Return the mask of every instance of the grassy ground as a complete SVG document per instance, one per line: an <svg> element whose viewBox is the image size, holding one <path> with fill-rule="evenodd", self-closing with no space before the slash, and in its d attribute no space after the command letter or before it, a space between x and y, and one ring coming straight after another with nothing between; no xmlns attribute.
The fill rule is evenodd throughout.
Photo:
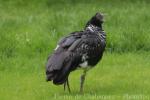
<svg viewBox="0 0 150 100"><path fill-rule="evenodd" d="M0 100L28 100L39 100L60 99L79 99L118 100L146 100L150 99L150 73L149 75L150 67L150 40L150 21L149 23L150 15L149 13L150 9L150 4L149 0L113 0L115 1L97 0L93 1L89 0L59 0L61 1L50 0L0 0ZM63 91L63 87L59 86L55 86L51 83L45 82L45 64L48 54L52 52L58 40L63 36L73 31L84 29L83 28L88 19L98 11L103 12L105 16L104 30L107 32L107 46L105 54L101 62L93 69L89 71L85 85L85 91L83 95L79 94L79 78L81 71L73 72L70 77L70 81L72 92L71 94Z"/></svg>
<svg viewBox="0 0 150 100"><path fill-rule="evenodd" d="M81 0L77 2L70 2L64 1L62 6L61 2L57 2L52 0L32 0L34 1L26 0L0 0L0 33L1 31L0 38L0 51L1 56L13 57L20 55L31 56L35 56L40 53L45 56L54 48L57 42L56 41L61 37L73 31L80 30L82 29L89 18L99 11L105 14L105 21L104 28L107 33L107 49L111 51L121 52L141 50L148 51L150 50L150 43L149 38L150 40L150 23L148 22L150 17L149 11L150 7L149 5L149 1L144 1L132 0L132 2L126 1L114 0L114 2L106 1L104 0L92 2L88 1L85 3Z"/></svg>
<svg viewBox="0 0 150 100"><path fill-rule="evenodd" d="M80 70L71 73L70 79L70 83L72 91L71 95L66 91L65 93L63 90L63 86L55 86L51 83L47 82L45 82L45 74L43 69L41 70L32 70L32 66L40 67L42 66L44 62L37 64L33 65L29 62L35 63L36 62L42 62L37 58L32 59L28 59L23 63L19 63L18 66L20 66L24 67L24 69L16 71L1 71L0 76L0 99L3 100L10 100L8 99L15 100L28 100L26 99L33 100L48 100L53 98L54 99L67 99L71 98L71 100L75 100L76 98L81 99L81 98L87 100L92 98L100 100L101 99L108 98L105 100L127 100L127 98L137 98L135 99L130 99L133 100L143 100L139 98L143 98L145 100L150 99L150 94L149 96L150 90L150 76L149 72L150 70L149 65L150 67L150 63L149 61L150 57L148 52L142 53L144 52L139 52L138 54L136 53L130 53L120 54L112 53L114 54L106 53L105 53L104 57L100 64L98 64L95 68L90 70L88 73L85 83L85 87L84 94L80 94L79 91L79 82L80 84L79 78L82 71ZM16 60L11 62L13 66L17 66L15 62L21 61L18 59L14 59ZM26 69L30 66L31 70Z"/></svg>

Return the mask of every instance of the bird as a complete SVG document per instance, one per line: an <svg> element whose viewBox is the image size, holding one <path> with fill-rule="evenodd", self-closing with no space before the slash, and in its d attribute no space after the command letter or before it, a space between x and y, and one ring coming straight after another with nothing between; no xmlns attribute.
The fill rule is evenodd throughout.
<svg viewBox="0 0 150 100"><path fill-rule="evenodd" d="M102 58L103 54L105 50L106 44L106 34L102 27L104 17L102 13L98 12L85 24L85 26L81 31L77 31L70 33L68 36L61 38L56 47L53 51L53 53L48 56L48 59L46 65L46 81L53 81L53 84L58 85L64 85L64 92L66 89L66 85L67 87L69 92L71 92L70 87L69 80L68 80L70 73L78 69L82 69L83 71L80 78L80 91L82 94L86 75L87 75L87 72L97 64Z"/></svg>

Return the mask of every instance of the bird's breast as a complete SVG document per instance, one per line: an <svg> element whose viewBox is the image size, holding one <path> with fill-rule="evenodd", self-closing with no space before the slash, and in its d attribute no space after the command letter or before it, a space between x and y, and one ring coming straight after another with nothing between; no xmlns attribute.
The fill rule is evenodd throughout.
<svg viewBox="0 0 150 100"><path fill-rule="evenodd" d="M85 61L81 63L80 62L79 66L84 68L88 66L88 61Z"/></svg>
<svg viewBox="0 0 150 100"><path fill-rule="evenodd" d="M85 62L80 63L78 69L88 70L92 68L92 67L88 65L88 61L83 61Z"/></svg>

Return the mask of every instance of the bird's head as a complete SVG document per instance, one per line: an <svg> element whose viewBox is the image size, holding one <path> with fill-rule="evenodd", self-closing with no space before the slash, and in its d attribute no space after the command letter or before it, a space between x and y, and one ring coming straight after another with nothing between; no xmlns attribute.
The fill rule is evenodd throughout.
<svg viewBox="0 0 150 100"><path fill-rule="evenodd" d="M91 24L96 26L101 27L101 26L103 22L103 14L99 13L96 13L88 22L86 26L87 26Z"/></svg>

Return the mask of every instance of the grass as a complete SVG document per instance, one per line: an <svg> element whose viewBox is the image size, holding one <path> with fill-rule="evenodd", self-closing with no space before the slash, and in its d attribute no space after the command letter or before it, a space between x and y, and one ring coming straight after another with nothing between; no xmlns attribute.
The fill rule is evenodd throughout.
<svg viewBox="0 0 150 100"><path fill-rule="evenodd" d="M139 96L140 99L140 95L144 96L141 98L147 98L149 97L150 89L150 83L149 85L150 80L149 78L150 76L149 71L150 71L149 67L150 65L149 61L150 57L148 52L143 53L139 52L139 54L135 53L131 53L119 54L115 53L111 54L109 53L105 53L105 54L102 61L94 68L89 71L87 76L86 78L85 85L84 94L80 94L79 91L79 78L82 71L80 70L72 72L70 77L70 81L72 92L70 95L67 91L65 93L63 90L63 86L56 86L54 85L50 82L45 82L45 76L44 69L40 68L44 63L38 65L34 65L33 66L34 62L38 62L41 61L37 58L31 59L26 59L24 65L22 66L22 62L17 65L13 65L15 66L19 66L25 68L20 68L23 70L17 69L12 69L9 71L1 71L0 76L0 99L2 100L6 100L10 99L15 100L21 100L19 99L25 100L29 99L30 100L39 100L60 99L67 99L71 98L71 100L75 100L77 97L81 99L93 98L97 99L102 97L103 96L106 98L117 98L114 100L120 100L124 98L128 98L128 96L132 96L134 95ZM32 66L37 67L37 68L36 70L32 70ZM16 59L16 60L11 62L15 63L19 61ZM30 71L26 68L30 67L31 69ZM32 62L33 64L29 63ZM38 69L39 68L43 70ZM46 58L41 58L44 59Z"/></svg>
<svg viewBox="0 0 150 100"><path fill-rule="evenodd" d="M149 11L150 7L148 1L136 1L136 0L132 2L128 1L123 1L117 0L113 2L105 1L95 1L94 3L90 3L90 1L86 1L88 2L84 4L82 0L74 3L65 1L63 5L59 2L42 0L43 1L36 0L30 1L16 0L10 1L12 0L3 1L5 0L0 0L0 8L1 6L0 13L1 13L0 18L0 31L1 29L0 40L1 46L0 50L1 55L11 57L21 55L26 55L28 56L35 55L39 52L43 54L46 52L44 56L48 54L55 46L58 40L63 36L73 31L80 30L82 29L89 18L99 11L105 14L105 18L106 22L104 24L104 29L107 33L107 50L111 51L120 52L136 51L140 50L149 51L150 47L149 43L150 36L148 33L150 32L149 25L150 23L147 21L150 17Z"/></svg>
<svg viewBox="0 0 150 100"><path fill-rule="evenodd" d="M62 0L58 1L52 0L4 0L0 0L0 100L9 100L7 99L16 100L38 100L61 99L68 99L72 100L79 99L85 99L112 100L146 100L150 99L150 81L149 77L150 65L149 61L150 57L149 55L150 47L150 21L149 23L150 16L149 12L150 8L150 4L149 0L116 0L112 1L100 0ZM59 39L64 36L73 31L80 30L82 29L89 18L99 11L104 13L105 20L104 29L107 33L107 46L106 51L102 60L98 65L89 72L86 81L84 94L79 94L79 78L82 71L76 71L71 74L70 81L72 92L71 94L63 91L63 87L54 85L50 83L45 82L45 65L48 54L52 53Z"/></svg>

